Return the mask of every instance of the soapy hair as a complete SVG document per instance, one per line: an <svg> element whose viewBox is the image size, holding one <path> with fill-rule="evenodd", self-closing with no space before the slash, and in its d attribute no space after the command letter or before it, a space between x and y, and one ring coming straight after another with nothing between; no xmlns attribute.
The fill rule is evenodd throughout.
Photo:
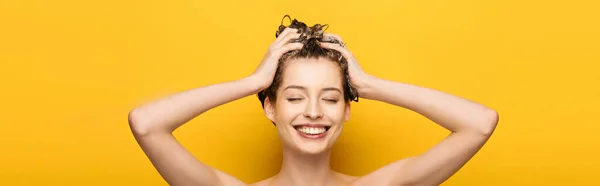
<svg viewBox="0 0 600 186"><path fill-rule="evenodd" d="M325 42L336 43L341 45L345 45L333 37L324 37L324 31L328 28L328 24L316 24L310 27L309 27L304 23L297 20L294 18L289 26L284 26L282 22L275 34L276 39L287 27L297 29L301 35L296 39L293 39L289 42L299 42L303 43L303 47L298 50L292 50L282 55L278 62L278 67L271 85L267 88L258 93L258 97L264 109L264 102L267 96L272 103L276 102L277 92L282 80L283 72L287 64L286 62L293 59L306 58L310 59L325 58L335 62L339 66L343 81L344 97L346 102L351 101L358 102L358 95L357 91L350 83L350 79L348 73L348 63L341 53L335 50L324 48L319 45L319 42ZM287 18L291 19L289 15L285 15L283 19Z"/></svg>

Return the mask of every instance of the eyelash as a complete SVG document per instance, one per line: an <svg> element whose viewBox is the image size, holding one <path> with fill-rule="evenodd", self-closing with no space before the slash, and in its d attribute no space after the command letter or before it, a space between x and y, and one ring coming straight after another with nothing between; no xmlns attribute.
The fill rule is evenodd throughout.
<svg viewBox="0 0 600 186"><path fill-rule="evenodd" d="M304 98L288 98L287 100L290 102L299 101L303 99ZM333 103L337 103L339 101L335 99L323 99L326 101Z"/></svg>
<svg viewBox="0 0 600 186"><path fill-rule="evenodd" d="M302 100L302 98L288 98L287 100L291 102L296 101Z"/></svg>
<svg viewBox="0 0 600 186"><path fill-rule="evenodd" d="M336 103L339 101L335 99L323 99L325 100L332 103Z"/></svg>

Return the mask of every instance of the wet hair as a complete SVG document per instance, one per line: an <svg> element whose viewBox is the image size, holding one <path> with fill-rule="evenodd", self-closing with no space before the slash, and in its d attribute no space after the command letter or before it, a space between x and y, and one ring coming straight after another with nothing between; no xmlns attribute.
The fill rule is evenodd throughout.
<svg viewBox="0 0 600 186"><path fill-rule="evenodd" d="M344 98L346 102L351 101L358 102L358 92L350 83L350 79L348 73L348 63L341 53L332 49L322 48L319 44L319 42L325 42L336 43L344 46L344 43L334 38L328 37L324 37L324 31L329 27L326 23L325 25L317 24L309 28L306 24L295 19L292 21L289 15L285 15L275 35L276 39L287 27L296 29L301 34L297 39L293 39L289 42L300 42L304 44L300 50L292 50L282 55L278 62L278 67L271 85L267 88L258 93L258 97L264 109L264 102L267 97L274 103L276 99L277 91L281 84L283 71L287 65L286 61L293 59L306 58L325 58L337 63L340 68L343 80ZM283 21L286 17L291 20L291 24L286 27L283 25Z"/></svg>

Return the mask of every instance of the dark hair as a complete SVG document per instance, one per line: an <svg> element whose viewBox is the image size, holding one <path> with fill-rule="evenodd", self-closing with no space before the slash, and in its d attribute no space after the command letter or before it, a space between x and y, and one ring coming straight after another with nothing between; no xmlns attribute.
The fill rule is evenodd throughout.
<svg viewBox="0 0 600 186"><path fill-rule="evenodd" d="M327 23L323 25L319 24L309 27L304 23L294 19L288 27L298 29L298 33L301 33L300 37L289 42L301 42L305 45L299 50L294 50L283 54L278 63L278 67L271 85L267 88L258 93L258 97L261 102L263 109L264 107L264 100L268 97L272 103L276 100L276 93L281 83L281 79L283 71L286 67L286 61L291 59L306 58L316 58L323 57L328 59L337 63L340 68L343 80L343 84L345 101L353 101L358 102L358 95L357 91L350 83L350 79L348 73L348 65L346 60L341 53L335 50L323 48L319 45L319 42L326 42L344 44L334 38L324 38L324 32L328 27ZM286 27L283 24L283 20L275 35L277 37L283 32ZM291 19L289 15L285 15L283 19L287 18ZM322 29L326 26L325 30Z"/></svg>

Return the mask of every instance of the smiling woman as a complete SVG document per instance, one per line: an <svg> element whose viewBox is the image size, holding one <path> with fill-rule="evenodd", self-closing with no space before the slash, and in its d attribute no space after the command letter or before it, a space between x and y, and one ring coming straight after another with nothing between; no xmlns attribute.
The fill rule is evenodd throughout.
<svg viewBox="0 0 600 186"><path fill-rule="evenodd" d="M498 121L498 115L494 110L462 98L434 90L413 85L384 80L365 73L339 36L324 32L325 25L317 24L311 27L294 19L289 27L281 25L276 34L276 40L272 43L259 66L250 76L239 80L188 90L135 108L129 114L129 122L138 143L161 175L171 185L246 185L237 179L197 160L171 135L175 129L197 116L217 106L257 93L266 115L275 125L283 146L283 160L280 172L272 177L251 185L289 185L302 186L349 185L439 185L460 169L484 144L493 132ZM359 94L362 98L381 101L413 110L452 132L447 138L426 152L417 156L399 160L362 177L349 176L333 171L330 166L331 150L342 130L344 123L350 119L350 101L358 101Z"/></svg>
<svg viewBox="0 0 600 186"><path fill-rule="evenodd" d="M350 103L344 96L342 76L339 65L336 63L327 59L304 59L289 60L281 81L282 88L278 90L274 96L268 97L265 101L265 110L267 117L277 125L278 132L286 152L289 147L295 151L313 154L318 154L332 147L340 134L343 123L349 119Z"/></svg>

